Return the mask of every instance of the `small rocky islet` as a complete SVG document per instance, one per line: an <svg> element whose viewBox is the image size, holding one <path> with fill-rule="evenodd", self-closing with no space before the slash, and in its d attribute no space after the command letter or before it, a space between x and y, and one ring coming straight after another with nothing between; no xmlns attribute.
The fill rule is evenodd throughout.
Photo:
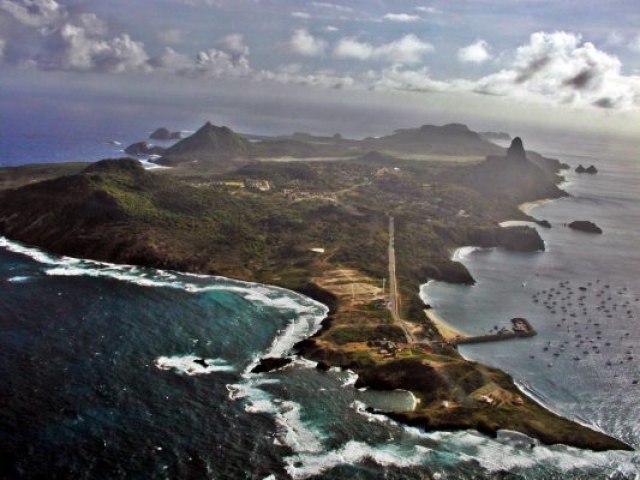
<svg viewBox="0 0 640 480"><path fill-rule="evenodd" d="M587 233L598 234L602 234L603 230L594 223L590 221L584 220L578 220L570 222L567 226L571 229Z"/></svg>
<svg viewBox="0 0 640 480"><path fill-rule="evenodd" d="M582 164L579 164L574 171L579 174L584 174L582 173L591 174L597 174L598 172L597 168L593 165L589 165L591 166L585 168Z"/></svg>

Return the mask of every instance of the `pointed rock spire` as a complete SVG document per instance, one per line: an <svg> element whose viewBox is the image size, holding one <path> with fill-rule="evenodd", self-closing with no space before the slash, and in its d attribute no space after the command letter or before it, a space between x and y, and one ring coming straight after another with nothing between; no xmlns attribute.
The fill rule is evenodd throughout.
<svg viewBox="0 0 640 480"><path fill-rule="evenodd" d="M523 145L523 143L520 137L515 137L511 143L511 144L507 151L507 158L518 160L526 160L526 154Z"/></svg>

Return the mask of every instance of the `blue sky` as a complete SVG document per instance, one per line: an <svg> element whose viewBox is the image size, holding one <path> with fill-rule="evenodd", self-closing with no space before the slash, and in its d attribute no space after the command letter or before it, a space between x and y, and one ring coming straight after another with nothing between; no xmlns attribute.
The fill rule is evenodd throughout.
<svg viewBox="0 0 640 480"><path fill-rule="evenodd" d="M392 105L400 103L421 104L469 118L511 118L515 112L553 110L555 122L571 124L587 115L594 127L629 128L629 120L637 121L640 108L640 5L636 0L584 1L548 0L370 1L224 0L0 0L0 70L9 85L31 84L39 89L82 88L98 95L134 96L153 84L161 101L176 84L193 93L192 97L207 95L212 99L232 90L259 98L285 95L322 97L338 103L367 94L373 103ZM195 103L183 90L185 104Z"/></svg>

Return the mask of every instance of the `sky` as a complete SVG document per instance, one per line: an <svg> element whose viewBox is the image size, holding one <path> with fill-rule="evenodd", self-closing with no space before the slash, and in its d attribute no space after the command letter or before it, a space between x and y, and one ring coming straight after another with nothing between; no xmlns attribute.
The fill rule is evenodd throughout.
<svg viewBox="0 0 640 480"><path fill-rule="evenodd" d="M184 109L199 120L205 117L253 133L282 133L301 128L324 134L340 129L351 135L376 134L423 123L465 122L478 129L560 129L597 134L636 136L640 118L640 3L636 0L580 1L548 0L361 0L339 1L257 0L0 0L0 99L31 94L34 98L55 97L57 108L72 109L86 101L110 107Z"/></svg>

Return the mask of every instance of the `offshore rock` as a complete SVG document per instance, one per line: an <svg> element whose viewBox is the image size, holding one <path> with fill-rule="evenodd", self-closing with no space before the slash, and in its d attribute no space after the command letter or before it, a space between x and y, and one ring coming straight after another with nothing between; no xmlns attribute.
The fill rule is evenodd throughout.
<svg viewBox="0 0 640 480"><path fill-rule="evenodd" d="M594 223L590 221L574 221L568 224L569 228L580 231L588 233L601 234L603 233L602 229Z"/></svg>

